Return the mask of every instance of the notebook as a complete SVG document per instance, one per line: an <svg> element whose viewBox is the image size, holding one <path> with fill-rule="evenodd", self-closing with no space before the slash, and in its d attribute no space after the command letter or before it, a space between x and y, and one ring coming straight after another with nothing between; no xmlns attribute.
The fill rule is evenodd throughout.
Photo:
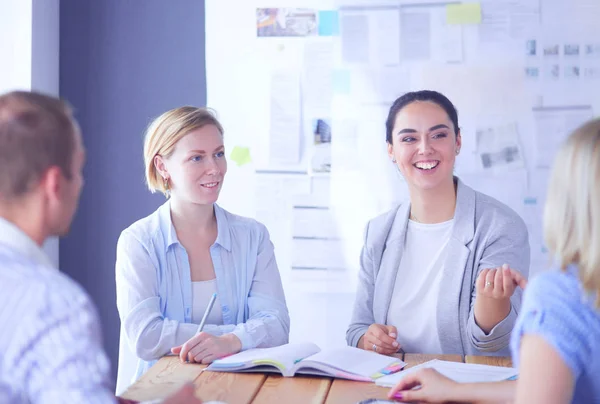
<svg viewBox="0 0 600 404"><path fill-rule="evenodd" d="M358 381L372 382L381 377L401 370L406 364L399 359L347 346L333 349L321 350L318 346L312 343L290 343L279 347L252 349L215 361L205 370L210 371L233 372L275 372L287 377L291 377L297 374L313 375L347 379Z"/></svg>
<svg viewBox="0 0 600 404"><path fill-rule="evenodd" d="M424 368L433 368L443 375L457 382L463 383L492 382L507 380L515 378L518 374L517 369L504 367L486 365L452 362L435 359L397 373L389 375L379 378L376 382L377 385L385 387L393 387L405 376L418 370Z"/></svg>

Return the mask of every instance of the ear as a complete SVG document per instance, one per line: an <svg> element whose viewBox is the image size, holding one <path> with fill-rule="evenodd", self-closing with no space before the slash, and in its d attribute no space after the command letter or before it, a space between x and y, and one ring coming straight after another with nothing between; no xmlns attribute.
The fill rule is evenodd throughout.
<svg viewBox="0 0 600 404"><path fill-rule="evenodd" d="M54 201L60 200L62 198L61 194L63 190L64 184L65 179L61 169L57 166L53 166L48 168L41 178L39 184L39 186L42 191L47 199Z"/></svg>
<svg viewBox="0 0 600 404"><path fill-rule="evenodd" d="M158 172L163 178L167 178L169 177L168 172L166 166L165 159L160 155L156 155L154 158L153 162L155 167Z"/></svg>
<svg viewBox="0 0 600 404"><path fill-rule="evenodd" d="M393 161L394 159L393 149L393 145L389 143L387 143L387 150L389 158Z"/></svg>
<svg viewBox="0 0 600 404"><path fill-rule="evenodd" d="M457 151L460 151L462 144L462 139L460 129L459 129L456 134L456 147ZM458 155L458 152L457 153Z"/></svg>

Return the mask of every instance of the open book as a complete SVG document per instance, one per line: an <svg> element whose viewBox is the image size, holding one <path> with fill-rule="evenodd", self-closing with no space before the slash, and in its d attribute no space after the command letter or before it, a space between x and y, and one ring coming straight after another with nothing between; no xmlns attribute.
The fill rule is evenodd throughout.
<svg viewBox="0 0 600 404"><path fill-rule="evenodd" d="M485 365L454 362L439 360L435 359L421 364L400 372L379 378L376 382L377 385L385 387L393 387L405 376L423 368L430 368L434 369L443 375L457 382L462 383L493 382L507 380L515 378L518 374L517 369L513 368Z"/></svg>
<svg viewBox="0 0 600 404"><path fill-rule="evenodd" d="M288 377L298 374L303 374L341 378L359 381L371 382L382 376L396 372L404 367L405 363L399 359L347 346L321 351L319 347L312 343L290 343L279 347L252 349L215 361L205 370L210 371L235 372L276 372Z"/></svg>

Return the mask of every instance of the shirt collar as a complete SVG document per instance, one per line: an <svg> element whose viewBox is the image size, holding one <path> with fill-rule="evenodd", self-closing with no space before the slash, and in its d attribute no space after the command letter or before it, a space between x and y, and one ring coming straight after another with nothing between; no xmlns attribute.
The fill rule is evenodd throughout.
<svg viewBox="0 0 600 404"><path fill-rule="evenodd" d="M43 250L28 236L19 228L11 222L1 217L0 218L0 243L5 245L41 265L45 267L56 269L54 265Z"/></svg>
<svg viewBox="0 0 600 404"><path fill-rule="evenodd" d="M229 225L226 213L223 209L216 204L213 204L217 225L217 237L214 243L219 245L228 251L231 251L231 238L229 229ZM159 209L159 219L161 228L166 237L166 251L174 244L180 244L172 222L170 208L170 202L168 199Z"/></svg>

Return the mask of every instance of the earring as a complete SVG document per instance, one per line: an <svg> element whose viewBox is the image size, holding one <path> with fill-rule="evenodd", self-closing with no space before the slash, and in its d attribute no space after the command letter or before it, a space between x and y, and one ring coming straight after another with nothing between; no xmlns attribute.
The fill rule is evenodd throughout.
<svg viewBox="0 0 600 404"><path fill-rule="evenodd" d="M391 161L394 163L396 163L396 161L395 156L394 158L393 156Z"/></svg>
<svg viewBox="0 0 600 404"><path fill-rule="evenodd" d="M456 155L458 155L460 151L460 149L456 149Z"/></svg>
<svg viewBox="0 0 600 404"><path fill-rule="evenodd" d="M164 184L163 182L165 190L168 191L169 189L169 181L168 177L165 177L164 180Z"/></svg>

